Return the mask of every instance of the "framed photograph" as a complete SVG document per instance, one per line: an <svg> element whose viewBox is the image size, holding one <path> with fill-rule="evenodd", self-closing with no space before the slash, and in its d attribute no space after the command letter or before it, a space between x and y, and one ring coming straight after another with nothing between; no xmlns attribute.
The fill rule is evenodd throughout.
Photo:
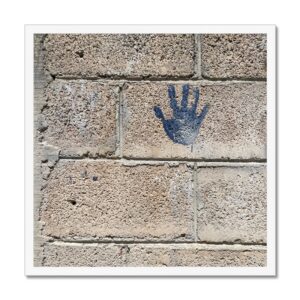
<svg viewBox="0 0 300 300"><path fill-rule="evenodd" d="M26 25L25 32L26 176L25 273L29 276L276 276L276 27L272 25L124 25Z"/></svg>

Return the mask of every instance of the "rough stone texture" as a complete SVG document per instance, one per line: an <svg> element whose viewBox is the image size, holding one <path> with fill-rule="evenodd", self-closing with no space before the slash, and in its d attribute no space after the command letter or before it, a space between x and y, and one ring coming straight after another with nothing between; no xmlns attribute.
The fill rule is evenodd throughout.
<svg viewBox="0 0 300 300"><path fill-rule="evenodd" d="M113 155L116 149L117 135L117 118L119 95L119 87L113 84L81 80L72 80L68 81L62 80L55 80L46 88L45 92L46 104L43 109L40 118L42 124L39 128L42 140L51 145L61 149L60 156L79 156L85 154L93 157L99 155Z"/></svg>
<svg viewBox="0 0 300 300"><path fill-rule="evenodd" d="M73 266L78 267L82 266L91 267L113 266L148 267L154 266L159 267L167 266L171 267L182 266L223 267L231 267L236 266L243 267L261 267L266 266L266 247L236 246L209 246L197 244L114 244L81 244L59 243L53 243L51 244L46 244L44 250L44 266L64 267Z"/></svg>
<svg viewBox="0 0 300 300"><path fill-rule="evenodd" d="M183 164L177 165L166 164L154 165L140 165L130 164L126 165L116 161L105 161L83 160L72 161L64 160L58 162L48 179L48 183L43 192L43 204L41 210L41 220L44 224L43 235L69 240L110 240L115 239L124 240L194 240L194 228L192 174L191 168Z"/></svg>
<svg viewBox="0 0 300 300"><path fill-rule="evenodd" d="M35 126L34 205L34 266L67 266L74 267L121 266L140 267L155 266L244 267L266 266L267 217L266 182L266 142L266 41L266 35L234 35L110 34L48 34L35 36L34 121ZM178 105L181 105L183 86L190 84L189 109L194 101L193 89L200 88L200 99L197 112L198 116L206 103L210 107L199 132L193 131L198 125L191 119L192 126L186 125L175 141L196 139L192 147L174 143L165 133L177 128L162 125L160 108L167 120L173 117L168 94L168 85L175 85ZM189 163L185 160L198 160Z"/></svg>
<svg viewBox="0 0 300 300"><path fill-rule="evenodd" d="M266 78L267 66L267 38L265 34L207 34L205 35L201 35L201 64L202 76L210 78Z"/></svg>
<svg viewBox="0 0 300 300"><path fill-rule="evenodd" d="M168 95L168 82L145 82L143 83L130 83L125 86L123 92L122 122L123 126L123 156L130 158L164 158L183 159L187 158L200 159L264 159L266 155L266 86L265 82L253 83L199 83L191 82L190 89L189 106L193 102L192 87L200 87L200 98L198 109L198 114L205 104L211 105L202 124L198 135L193 147L174 143L165 133L161 120L156 117L153 110L154 106L159 105L164 113L166 119L172 118L172 112ZM182 83L175 83L178 104L180 104L182 95Z"/></svg>
<svg viewBox="0 0 300 300"><path fill-rule="evenodd" d="M193 76L194 70L194 56L195 40L193 35L163 34L147 34L143 35L139 34L89 34L85 35L67 34L49 34L45 40L46 62L46 67L54 76L79 76L84 77L107 76L148 77L188 77Z"/></svg>
<svg viewBox="0 0 300 300"><path fill-rule="evenodd" d="M198 237L200 241L211 242L266 243L267 222L266 167L215 167L213 168L198 168L197 178L198 190L197 196L198 204Z"/></svg>

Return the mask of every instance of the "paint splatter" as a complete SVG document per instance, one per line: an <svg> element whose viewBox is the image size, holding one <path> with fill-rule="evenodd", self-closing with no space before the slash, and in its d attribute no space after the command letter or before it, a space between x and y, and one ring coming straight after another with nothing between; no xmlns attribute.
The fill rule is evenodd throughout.
<svg viewBox="0 0 300 300"><path fill-rule="evenodd" d="M198 87L193 90L195 100L191 107L188 107L189 84L187 84L182 86L182 96L181 107L179 107L177 102L176 97L175 87L172 85L168 86L168 92L170 100L170 106L173 111L173 119L165 119L164 115L160 107L156 106L154 107L154 111L157 118L161 120L165 131L168 137L175 143L186 145L190 145L193 144L199 132L200 127L208 111L208 105L205 105L200 114L197 116L197 108L200 96Z"/></svg>

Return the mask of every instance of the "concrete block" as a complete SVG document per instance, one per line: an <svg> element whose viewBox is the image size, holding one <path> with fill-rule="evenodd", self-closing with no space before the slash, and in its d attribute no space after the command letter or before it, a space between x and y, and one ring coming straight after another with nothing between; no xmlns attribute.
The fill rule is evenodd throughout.
<svg viewBox="0 0 300 300"><path fill-rule="evenodd" d="M119 86L112 84L82 80L55 80L45 89L46 104L42 111L43 124L46 124L43 130L39 130L44 142L61 149L60 156L78 156L87 155L92 157L101 156L113 156L116 149L117 137L117 118L119 95Z"/></svg>
<svg viewBox="0 0 300 300"><path fill-rule="evenodd" d="M176 143L168 137L162 121L155 114L154 107L160 107L166 120L174 119L168 94L168 87L173 84L169 82L147 82L139 83L127 83L123 90L122 113L122 136L123 156L130 158L161 158L184 159L247 159L264 159L266 155L266 87L265 82L255 83L226 83L222 82L204 83L190 82L188 105L189 109L194 101L193 90L199 88L200 98L197 111L198 117L205 104L209 106L208 111L201 125L199 134L197 133L192 124L189 129L197 136L193 144L187 145ZM174 83L178 105L181 106L182 86L187 83ZM186 130L188 139L190 130Z"/></svg>
<svg viewBox="0 0 300 300"><path fill-rule="evenodd" d="M109 244L85 244L67 243L63 243L55 242L55 243L44 244L43 259L43 266L48 267L110 267L115 267L126 266L126 261L128 253L128 248L124 245L108 243Z"/></svg>
<svg viewBox="0 0 300 300"><path fill-rule="evenodd" d="M267 70L267 38L265 34L206 34L201 36L201 67L202 75L207 78L232 79L232 78L245 79L266 78Z"/></svg>
<svg viewBox="0 0 300 300"><path fill-rule="evenodd" d="M126 76L131 78L144 77L189 77L194 75L194 62L195 40L193 35L177 34L49 34L44 43L46 55L46 67L52 75L58 76L95 77L101 76L120 77Z"/></svg>
<svg viewBox="0 0 300 300"><path fill-rule="evenodd" d="M259 246L219 245L183 244L84 244L56 243L45 244L44 255L44 266L59 267L79 267L83 266L88 267L120 267L124 266L133 267L174 267L178 266L201 267L261 267L266 266L266 247Z"/></svg>
<svg viewBox="0 0 300 300"><path fill-rule="evenodd" d="M231 243L267 243L267 206L266 183L266 169L263 165L253 167L206 167L198 168L197 177L198 190L197 195L198 205L197 209L198 231L198 237L200 241L220 243L224 242Z"/></svg>
<svg viewBox="0 0 300 300"><path fill-rule="evenodd" d="M163 241L178 240L194 240L194 223L192 175L192 171L189 166L182 164L159 164L155 165L147 164L124 163L114 160L102 161L96 160L60 160L49 176L47 185L43 191L43 203L41 209L41 220L44 224L43 235L66 240L125 240L129 241L140 240L159 240Z"/></svg>

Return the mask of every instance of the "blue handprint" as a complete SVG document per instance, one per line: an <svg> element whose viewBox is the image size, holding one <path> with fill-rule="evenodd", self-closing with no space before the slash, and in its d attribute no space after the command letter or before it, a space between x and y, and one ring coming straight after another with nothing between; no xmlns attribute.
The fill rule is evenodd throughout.
<svg viewBox="0 0 300 300"><path fill-rule="evenodd" d="M170 106L173 111L173 119L165 119L164 115L160 107L156 106L154 107L154 111L157 118L161 119L163 124L164 129L169 138L176 143L185 145L189 145L193 144L199 132L200 126L206 115L208 111L208 105L205 105L201 113L197 117L197 108L199 100L199 89L197 88L193 89L195 101L189 109L188 105L189 84L183 85L182 91L182 95L181 108L178 106L176 98L175 87L172 85L168 86L168 92L170 100Z"/></svg>

